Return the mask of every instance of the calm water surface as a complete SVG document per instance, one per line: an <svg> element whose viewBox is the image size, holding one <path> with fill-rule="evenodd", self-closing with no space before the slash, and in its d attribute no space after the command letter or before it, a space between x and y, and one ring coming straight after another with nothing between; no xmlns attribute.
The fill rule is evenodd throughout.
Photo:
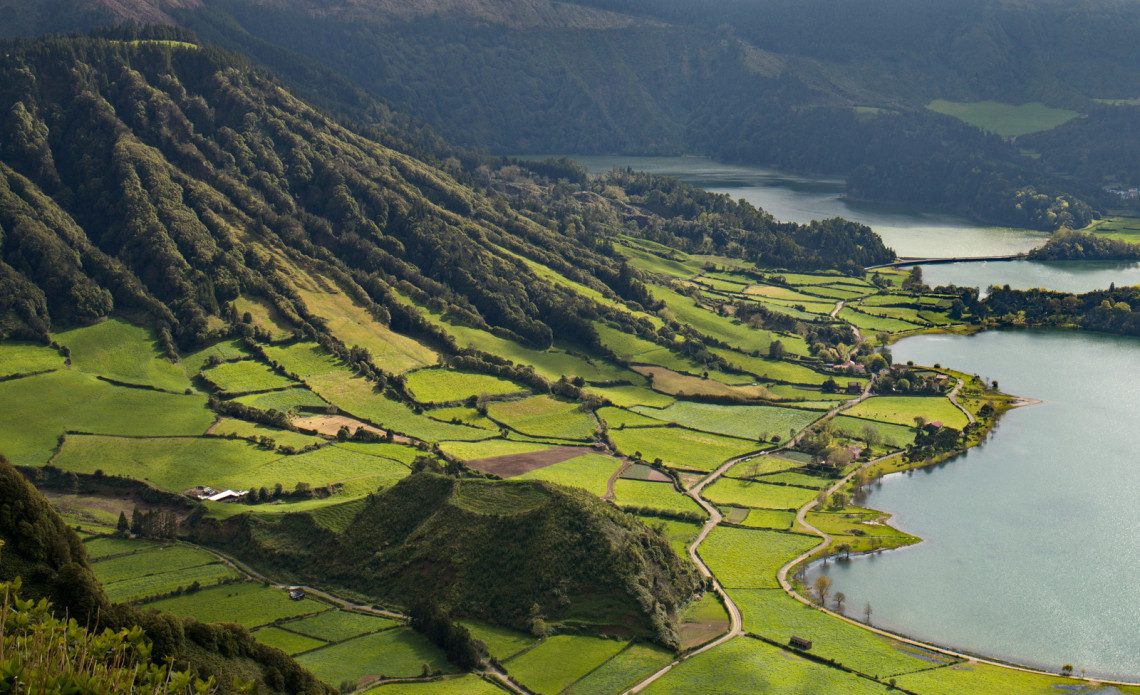
<svg viewBox="0 0 1140 695"><path fill-rule="evenodd" d="M947 464L917 472L890 476L869 488L868 505L894 514L895 525L926 540L914 547L824 567L856 613L870 600L876 624L937 643L1058 670L1064 662L1097 675L1134 679L1140 676L1140 477L1140 434L1135 413L1135 376L1140 373L1140 343L1133 339L1071 332L1002 332L967 337L925 336L907 339L893 346L894 358L924 364L941 363L998 380L1003 391L1043 400L1042 404L1015 409L1004 417L990 441Z"/></svg>
<svg viewBox="0 0 1140 695"><path fill-rule="evenodd" d="M626 167L676 177L687 183L738 199L742 198L770 212L777 220L804 223L814 220L841 217L870 225L898 255L906 257L941 257L1002 255L1027 251L1041 244L1046 235L1031 231L979 226L958 218L906 208L856 202L845 199L843 180L801 176L759 166L725 164L701 157L661 157L573 156L593 173L602 173L616 167Z"/></svg>

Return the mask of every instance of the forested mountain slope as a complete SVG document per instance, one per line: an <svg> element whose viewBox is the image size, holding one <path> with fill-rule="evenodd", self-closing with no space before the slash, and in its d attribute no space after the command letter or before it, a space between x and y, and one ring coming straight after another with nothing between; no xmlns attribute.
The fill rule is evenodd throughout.
<svg viewBox="0 0 1140 695"><path fill-rule="evenodd" d="M629 206L620 190L589 182L574 166L552 174L577 180L561 186L537 173L541 187L515 166L496 172L485 161L440 146L416 159L377 142L397 137L334 122L233 56L182 42L71 39L7 45L0 69L0 110L7 115L0 184L5 330L11 334L44 337L52 322L88 323L115 310L140 313L156 323L170 352L225 332L225 304L244 294L263 297L308 334L320 332L321 321L306 309L288 275L297 265L343 287L381 322L432 332L404 308L409 299L428 303L466 325L505 331L541 348L556 338L590 344L589 320L601 314L623 323L633 319L621 309L592 302L538 276L525 261L541 262L635 310L652 300L633 272L606 253L606 237L619 231L640 236L662 227L679 227L695 248L724 249L787 267L845 267L887 260L891 255L865 226L836 222L806 227L778 224L760 210L664 182L662 189L688 201L684 209L659 208L658 215Z"/></svg>

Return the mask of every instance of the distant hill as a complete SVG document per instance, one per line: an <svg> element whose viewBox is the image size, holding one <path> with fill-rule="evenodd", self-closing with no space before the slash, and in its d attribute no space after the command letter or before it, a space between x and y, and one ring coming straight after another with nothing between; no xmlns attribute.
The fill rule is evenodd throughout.
<svg viewBox="0 0 1140 695"><path fill-rule="evenodd" d="M222 522L204 521L196 532L198 539L263 566L304 580L342 587L371 600L408 605L428 595L456 614L481 618L532 632L535 619L620 635L645 636L676 647L679 610L702 585L694 565L673 553L666 539L631 517L585 491L541 482L462 480L429 473L414 474L370 498L341 534L321 528L303 514L289 514L275 522L245 514Z"/></svg>

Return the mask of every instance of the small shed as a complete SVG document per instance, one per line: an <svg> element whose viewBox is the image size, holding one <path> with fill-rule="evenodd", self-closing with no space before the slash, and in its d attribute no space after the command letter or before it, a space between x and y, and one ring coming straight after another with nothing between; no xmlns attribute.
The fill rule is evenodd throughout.
<svg viewBox="0 0 1140 695"><path fill-rule="evenodd" d="M846 392L849 394L860 394L862 391L862 383L855 381L851 381L847 383Z"/></svg>
<svg viewBox="0 0 1140 695"><path fill-rule="evenodd" d="M208 501L218 502L219 501L234 501L243 497L248 494L248 490L244 491L236 491L228 489L227 490L211 495L205 498Z"/></svg>
<svg viewBox="0 0 1140 695"><path fill-rule="evenodd" d="M795 649L806 651L812 649L812 641L796 636L792 636L789 641L789 646Z"/></svg>
<svg viewBox="0 0 1140 695"><path fill-rule="evenodd" d="M299 588L294 588L289 590L289 598L297 601L305 599L305 593L303 589Z"/></svg>

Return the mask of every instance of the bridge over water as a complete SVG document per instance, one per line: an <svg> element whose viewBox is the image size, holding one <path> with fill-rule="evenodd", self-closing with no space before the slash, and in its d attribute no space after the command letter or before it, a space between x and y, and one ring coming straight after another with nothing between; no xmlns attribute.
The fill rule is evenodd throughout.
<svg viewBox="0 0 1140 695"><path fill-rule="evenodd" d="M980 256L928 258L901 257L895 262L865 267L866 270L870 270L918 265L944 264L948 263L971 262L1000 261L1022 260L1026 258L1026 253L1017 253L1019 254Z"/></svg>

